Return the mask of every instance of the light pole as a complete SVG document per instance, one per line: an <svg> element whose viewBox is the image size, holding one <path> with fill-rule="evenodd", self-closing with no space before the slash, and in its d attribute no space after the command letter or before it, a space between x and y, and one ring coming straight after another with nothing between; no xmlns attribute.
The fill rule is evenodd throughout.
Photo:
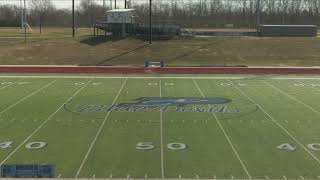
<svg viewBox="0 0 320 180"><path fill-rule="evenodd" d="M152 44L152 0L149 0L149 44Z"/></svg>
<svg viewBox="0 0 320 180"><path fill-rule="evenodd" d="M76 1L72 0L72 37L75 37L75 17L74 10L75 2Z"/></svg>
<svg viewBox="0 0 320 180"><path fill-rule="evenodd" d="M260 0L257 0L256 15L256 22L257 26L259 26L261 22L261 9Z"/></svg>
<svg viewBox="0 0 320 180"><path fill-rule="evenodd" d="M26 27L27 23L26 14L26 0L24 0L24 24L23 22L24 28L24 40L26 43L27 39L27 32Z"/></svg>

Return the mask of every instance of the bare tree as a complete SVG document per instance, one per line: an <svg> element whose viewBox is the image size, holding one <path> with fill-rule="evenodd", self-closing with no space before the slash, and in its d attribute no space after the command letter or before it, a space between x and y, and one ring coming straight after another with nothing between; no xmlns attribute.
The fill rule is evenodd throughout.
<svg viewBox="0 0 320 180"><path fill-rule="evenodd" d="M42 34L42 27L43 19L46 13L51 10L54 9L54 4L53 6L52 0L31 0L30 3L30 5L33 11L34 11L38 14L39 18L39 24L40 34Z"/></svg>

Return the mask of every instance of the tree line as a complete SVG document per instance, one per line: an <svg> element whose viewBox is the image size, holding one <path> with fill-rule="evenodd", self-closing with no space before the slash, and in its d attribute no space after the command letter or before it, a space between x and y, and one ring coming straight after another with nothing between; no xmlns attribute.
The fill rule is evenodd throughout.
<svg viewBox="0 0 320 180"><path fill-rule="evenodd" d="M214 27L218 28L225 27L226 24L234 24L235 27L246 28L252 28L256 27L257 5L258 0L157 0L153 0L152 9L153 22L156 24L171 23L177 24L183 27ZM261 24L313 24L320 25L320 0L261 0L260 4ZM72 22L72 14L71 9L57 9L52 2L52 0L29 0L29 8L27 12L27 21L30 26L45 26L64 27L71 26ZM94 0L81 0L80 4L75 11L75 21L77 27L92 27L97 20L101 20L105 15L108 8L100 5L96 4ZM0 26L5 27L21 26L21 14L20 7L13 5L0 5ZM128 3L128 8L134 8L136 15L136 21L147 24L149 16L149 6L148 1L132 0Z"/></svg>

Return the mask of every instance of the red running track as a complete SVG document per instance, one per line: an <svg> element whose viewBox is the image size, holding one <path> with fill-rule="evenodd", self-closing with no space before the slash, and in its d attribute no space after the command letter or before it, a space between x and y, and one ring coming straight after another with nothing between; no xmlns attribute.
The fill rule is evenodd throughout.
<svg viewBox="0 0 320 180"><path fill-rule="evenodd" d="M137 67L105 66L34 66L30 65L26 66L11 66L0 66L0 73L95 73L118 74L320 74L320 67L175 67L153 68Z"/></svg>

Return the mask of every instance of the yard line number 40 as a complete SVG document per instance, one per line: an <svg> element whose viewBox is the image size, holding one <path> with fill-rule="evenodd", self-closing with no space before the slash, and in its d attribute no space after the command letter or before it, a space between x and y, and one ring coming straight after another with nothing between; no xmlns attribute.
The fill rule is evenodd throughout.
<svg viewBox="0 0 320 180"><path fill-rule="evenodd" d="M25 146L26 149L31 149L29 150L37 149L41 149L47 146L47 143L45 142L29 142L31 143L27 143ZM4 142L0 143L0 149L7 149L12 147L13 143L13 141L6 141L8 142Z"/></svg>

